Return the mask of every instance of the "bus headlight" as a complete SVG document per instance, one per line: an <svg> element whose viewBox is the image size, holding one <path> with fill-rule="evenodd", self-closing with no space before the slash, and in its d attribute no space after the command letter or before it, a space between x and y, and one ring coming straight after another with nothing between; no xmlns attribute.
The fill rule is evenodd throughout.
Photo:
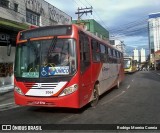
<svg viewBox="0 0 160 133"><path fill-rule="evenodd" d="M14 89L18 94L23 95L24 95L21 89L16 86L15 85Z"/></svg>
<svg viewBox="0 0 160 133"><path fill-rule="evenodd" d="M73 85L68 87L63 90L59 96L64 96L70 94L74 92L78 89L78 85L76 84Z"/></svg>

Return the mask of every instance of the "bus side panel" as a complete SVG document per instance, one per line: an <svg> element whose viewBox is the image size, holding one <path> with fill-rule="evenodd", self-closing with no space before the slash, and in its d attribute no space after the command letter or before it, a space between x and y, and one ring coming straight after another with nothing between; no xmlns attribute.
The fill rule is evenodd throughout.
<svg viewBox="0 0 160 133"><path fill-rule="evenodd" d="M91 93L92 88L91 77L91 64L84 72L80 74L80 85L79 83L80 91L80 105L81 107L87 104L89 100Z"/></svg>
<svg viewBox="0 0 160 133"><path fill-rule="evenodd" d="M125 77L124 66L123 68L123 63L120 63L122 64L118 64L120 65L119 74L119 80L121 83L124 79Z"/></svg>
<svg viewBox="0 0 160 133"><path fill-rule="evenodd" d="M103 63L92 63L92 81L93 85L92 83L93 87L92 89L93 89L96 82L97 80L99 83L99 79L102 79L103 74L102 76L101 72Z"/></svg>
<svg viewBox="0 0 160 133"><path fill-rule="evenodd" d="M81 107L85 105L90 102L92 94L92 92L94 88L95 82L97 81L100 74L101 68L102 67L101 63L93 63L82 75L81 73L80 93L80 103Z"/></svg>

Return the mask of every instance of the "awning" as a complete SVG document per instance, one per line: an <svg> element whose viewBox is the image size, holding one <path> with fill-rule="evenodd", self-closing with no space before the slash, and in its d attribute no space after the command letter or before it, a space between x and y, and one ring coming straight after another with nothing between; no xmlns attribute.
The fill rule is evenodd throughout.
<svg viewBox="0 0 160 133"><path fill-rule="evenodd" d="M7 35L7 33L10 37L11 43L12 41L12 46L15 46L16 44L16 37L19 31L24 30L29 28L29 26L27 24L16 22L2 18L0 18L0 33L3 34L3 33ZM7 46L7 43L6 42L2 42L6 40L1 40L0 38L0 46Z"/></svg>
<svg viewBox="0 0 160 133"><path fill-rule="evenodd" d="M5 19L1 18L0 19L0 28L6 29L9 30L16 31L17 32L21 30L27 29L30 27L26 24L17 22Z"/></svg>

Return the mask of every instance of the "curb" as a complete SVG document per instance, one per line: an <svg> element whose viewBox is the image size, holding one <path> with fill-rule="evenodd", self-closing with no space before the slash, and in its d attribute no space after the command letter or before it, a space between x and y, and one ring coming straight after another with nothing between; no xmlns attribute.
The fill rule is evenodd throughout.
<svg viewBox="0 0 160 133"><path fill-rule="evenodd" d="M1 86L0 89L0 93L5 93L13 90L14 89L14 85L9 85L5 86Z"/></svg>

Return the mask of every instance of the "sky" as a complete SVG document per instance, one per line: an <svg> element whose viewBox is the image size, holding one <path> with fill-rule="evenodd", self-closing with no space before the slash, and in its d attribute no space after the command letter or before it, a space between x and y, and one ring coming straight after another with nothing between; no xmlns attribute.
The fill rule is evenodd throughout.
<svg viewBox="0 0 160 133"><path fill-rule="evenodd" d="M82 19L94 19L110 32L110 38L115 39L117 39L123 41L126 46L126 49L130 47L131 48L136 48L138 49L143 47L147 49L148 49L148 28L147 30L148 22L148 15L151 13L160 12L160 0L44 0L61 10L67 14L72 17L72 20L77 19L77 15L74 13L77 12L78 7L81 8L89 7L93 6L93 13L86 16L85 13L82 17Z"/></svg>

